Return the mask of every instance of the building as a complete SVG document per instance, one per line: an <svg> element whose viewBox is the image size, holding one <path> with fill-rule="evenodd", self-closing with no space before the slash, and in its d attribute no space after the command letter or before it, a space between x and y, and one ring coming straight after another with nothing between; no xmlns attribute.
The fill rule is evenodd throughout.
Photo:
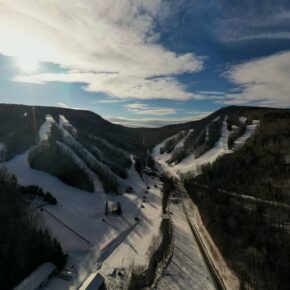
<svg viewBox="0 0 290 290"><path fill-rule="evenodd" d="M43 264L39 267L26 278L16 287L15 286L14 290L36 290L40 289L47 284L48 280L52 277L56 269L55 265L49 262Z"/></svg>
<svg viewBox="0 0 290 290"><path fill-rule="evenodd" d="M86 290L104 290L106 289L105 285L105 281L103 277L100 273L98 273L87 287Z"/></svg>

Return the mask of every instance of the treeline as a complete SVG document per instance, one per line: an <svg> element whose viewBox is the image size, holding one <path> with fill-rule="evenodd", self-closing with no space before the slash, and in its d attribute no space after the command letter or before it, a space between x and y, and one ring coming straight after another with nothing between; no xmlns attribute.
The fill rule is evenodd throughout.
<svg viewBox="0 0 290 290"><path fill-rule="evenodd" d="M41 230L39 223L39 217L29 209L25 201L22 188L18 185L15 176L9 174L2 168L0 171L0 281L1 289L6 290L12 289L39 266L43 263L48 261L53 263L59 268L63 267L66 257L57 241L51 237L47 230Z"/></svg>
<svg viewBox="0 0 290 290"><path fill-rule="evenodd" d="M33 110L26 110L26 108L12 106L7 109L6 105L1 104L0 109L0 143L5 144L6 150L5 155L3 159L7 160L11 158L17 154L19 154L26 150L36 142L38 136L36 131L37 129L35 124L33 121Z"/></svg>
<svg viewBox="0 0 290 290"><path fill-rule="evenodd" d="M196 128L193 132L192 131L186 139L183 146L175 150L174 151L169 161L169 165L174 163L176 164L180 162L190 154L192 153L205 142L206 138L206 131L204 128L198 127L200 128Z"/></svg>
<svg viewBox="0 0 290 290"><path fill-rule="evenodd" d="M196 177L196 181L203 184L211 185L238 193L250 195L257 197L275 201L290 203L290 197L288 193L289 186L288 183L289 174L285 162L285 158L290 154L290 115L287 115L283 118L278 118L274 120L264 118L261 122L254 135L237 151L232 154L224 155L211 165L202 166L202 174Z"/></svg>
<svg viewBox="0 0 290 290"><path fill-rule="evenodd" d="M84 146L79 141L75 140L72 142L66 142L66 140L64 140L64 141L69 148L78 156L91 170L97 174L106 192L113 192L118 193L119 187L119 183L117 177L110 169L107 165L103 163L95 157L93 153L90 151Z"/></svg>
<svg viewBox="0 0 290 290"><path fill-rule="evenodd" d="M49 192L44 192L43 189L36 185L29 185L27 186L20 186L20 188L24 195L30 196L31 198L38 197L44 200L44 201L53 205L56 205L57 203L57 199Z"/></svg>
<svg viewBox="0 0 290 290"><path fill-rule="evenodd" d="M161 154L166 153L171 153L174 149L177 144L186 136L187 132L186 131L182 131L180 132L166 141L164 145L160 148L160 152Z"/></svg>
<svg viewBox="0 0 290 290"><path fill-rule="evenodd" d="M203 144L196 148L195 153L197 159L199 157L214 147L215 144L220 138L221 137L222 125L224 118L225 117L221 116L216 120L214 121L209 123L206 129L207 130L207 134Z"/></svg>
<svg viewBox="0 0 290 290"><path fill-rule="evenodd" d="M144 288L152 286L156 273L157 268L159 263L167 258L169 254L170 249L170 245L172 241L172 222L168 219L162 219L161 226L160 224L161 241L158 246L158 239L153 239L151 246L149 249L149 263L147 269L141 266L137 266L134 268L132 270L131 278L127 289L130 290L144 289Z"/></svg>
<svg viewBox="0 0 290 290"><path fill-rule="evenodd" d="M62 136L56 126L51 126L51 133L49 137L48 142L44 142L37 147L30 151L28 158L30 166L33 168L47 172L55 176L65 183L72 186L88 191L94 191L94 187L93 183L87 175L76 163L68 154L64 154L62 150L56 142L58 140L62 138Z"/></svg>
<svg viewBox="0 0 290 290"><path fill-rule="evenodd" d="M238 116L239 115L233 114L229 116L227 120L227 126L229 131L231 131L231 132L228 139L228 148L231 149L233 148L234 142L246 132L247 126L248 125L252 123L252 120L248 118L247 118L245 122L241 121Z"/></svg>
<svg viewBox="0 0 290 290"><path fill-rule="evenodd" d="M89 135L91 136L86 136L80 133L78 138L98 160L106 165L115 173L122 178L126 178L128 174L128 170L132 163L131 159L128 153L111 144L105 140L101 138L95 136Z"/></svg>
<svg viewBox="0 0 290 290"><path fill-rule="evenodd" d="M96 153L94 150L90 151L72 136L68 141L63 135L63 133L57 125L52 125L50 134L48 140L42 143L29 152L29 162L31 167L37 169L45 171L57 177L63 182L75 187L88 191L94 191L94 184L92 178L78 161L77 159L82 160L83 164L97 174L101 181L106 192L118 192L119 184L116 175L112 172L108 166L95 157L94 153ZM122 162L128 165L128 161L126 160L125 153L121 153L124 158ZM123 158L119 157L120 161ZM115 153L116 156L119 153Z"/></svg>

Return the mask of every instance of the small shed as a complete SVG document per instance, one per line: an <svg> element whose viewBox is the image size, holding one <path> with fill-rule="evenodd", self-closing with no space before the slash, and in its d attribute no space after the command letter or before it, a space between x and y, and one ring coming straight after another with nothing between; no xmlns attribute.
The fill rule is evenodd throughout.
<svg viewBox="0 0 290 290"><path fill-rule="evenodd" d="M99 272L93 279L89 285L87 286L86 290L102 290L106 289L105 286L105 281L103 277Z"/></svg>
<svg viewBox="0 0 290 290"><path fill-rule="evenodd" d="M56 266L53 264L49 262L43 264L39 267L26 278L17 286L13 289L16 290L36 290L40 289L44 286L45 286L48 281L52 276L56 270Z"/></svg>

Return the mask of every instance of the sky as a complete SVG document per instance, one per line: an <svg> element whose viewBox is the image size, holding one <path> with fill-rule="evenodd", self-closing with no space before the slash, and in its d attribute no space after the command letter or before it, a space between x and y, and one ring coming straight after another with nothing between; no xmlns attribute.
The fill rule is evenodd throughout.
<svg viewBox="0 0 290 290"><path fill-rule="evenodd" d="M230 105L250 105L255 106L290 107L290 0L119 0L41 0L0 0L0 103L8 103L56 106L94 111L110 121L128 126L158 126L198 119L222 107Z"/></svg>

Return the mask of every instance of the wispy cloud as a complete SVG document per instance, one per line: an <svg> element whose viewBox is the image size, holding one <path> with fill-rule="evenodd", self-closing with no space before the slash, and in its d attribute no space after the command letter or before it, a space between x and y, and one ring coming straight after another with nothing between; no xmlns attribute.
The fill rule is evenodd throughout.
<svg viewBox="0 0 290 290"><path fill-rule="evenodd" d="M121 103L127 100L117 99L111 98L107 98L105 99L101 99L91 102L91 104L113 104L117 103L115 104Z"/></svg>
<svg viewBox="0 0 290 290"><path fill-rule="evenodd" d="M258 59L234 66L228 71L226 75L233 84L240 88L240 92L230 93L225 96L225 100L221 103L228 104L245 104L252 103L260 105L281 107L285 106L289 107L290 103L290 84L289 80L290 70L290 51L289 51Z"/></svg>
<svg viewBox="0 0 290 290"><path fill-rule="evenodd" d="M146 104L140 103L132 103L124 106L127 110L135 114L144 115L171 115L176 113L176 109L172 108L162 107L153 107Z"/></svg>
<svg viewBox="0 0 290 290"><path fill-rule="evenodd" d="M216 1L216 7L219 17L216 17L213 29L215 30L216 34L221 41L227 43L239 42L251 40L280 39L290 39L289 27L290 23L290 10L289 1L285 0L274 1L262 0L245 0L236 2L232 2L227 0L222 0L220 1Z"/></svg>
<svg viewBox="0 0 290 290"><path fill-rule="evenodd" d="M72 2L68 0L56 1L12 0L8 1L0 0L1 7L0 12L0 53L25 58L32 57L40 61L51 62L57 64L67 72L63 73L51 73L31 75L20 75L15 77L13 81L43 84L49 82L74 82L82 83L85 90L92 92L101 92L120 98L152 99L156 98L171 99L179 99L201 98L203 97L189 92L174 76L187 72L196 72L201 70L203 66L203 59L191 53L178 54L165 48L157 42L159 36L155 29L156 21L168 13L167 1L158 0L134 1L126 0L122 1L116 0L102 1L76 0Z"/></svg>

